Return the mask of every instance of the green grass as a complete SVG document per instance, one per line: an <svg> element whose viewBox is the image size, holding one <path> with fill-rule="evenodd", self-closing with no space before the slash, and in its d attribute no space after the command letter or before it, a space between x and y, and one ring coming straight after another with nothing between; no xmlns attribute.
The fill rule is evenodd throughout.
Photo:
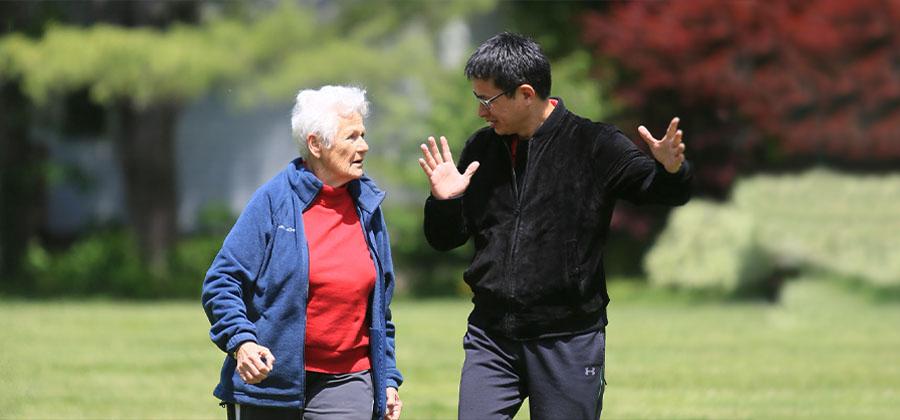
<svg viewBox="0 0 900 420"><path fill-rule="evenodd" d="M607 388L604 419L785 418L895 418L900 411L900 304L880 303L827 282L801 281L789 283L779 304L751 303L712 303L619 283L612 286L607 355ZM207 323L197 303L37 302L0 300L0 327L5 339L0 346L0 418L225 418L211 394L223 356L207 339ZM470 304L462 300L400 301L393 307L399 330L398 357L407 381L401 389L405 419L454 418L465 320ZM525 408L518 418L528 417Z"/></svg>

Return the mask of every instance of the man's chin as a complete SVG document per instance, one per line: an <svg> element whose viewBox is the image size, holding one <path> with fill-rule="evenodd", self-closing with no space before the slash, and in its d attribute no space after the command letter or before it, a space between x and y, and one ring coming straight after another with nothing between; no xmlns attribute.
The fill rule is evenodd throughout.
<svg viewBox="0 0 900 420"><path fill-rule="evenodd" d="M491 123L490 126L497 135L503 136L511 134L508 129L502 126L499 126L495 123Z"/></svg>

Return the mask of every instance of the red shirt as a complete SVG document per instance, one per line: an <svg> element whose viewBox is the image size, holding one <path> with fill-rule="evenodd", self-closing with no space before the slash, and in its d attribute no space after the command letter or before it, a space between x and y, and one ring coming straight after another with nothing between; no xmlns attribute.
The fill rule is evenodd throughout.
<svg viewBox="0 0 900 420"><path fill-rule="evenodd" d="M346 187L335 188L325 185L307 210L302 214L310 257L305 350L305 370L331 374L357 372L370 368L369 351L369 332L366 320L369 296L374 287L376 272L364 235L354 203Z"/></svg>

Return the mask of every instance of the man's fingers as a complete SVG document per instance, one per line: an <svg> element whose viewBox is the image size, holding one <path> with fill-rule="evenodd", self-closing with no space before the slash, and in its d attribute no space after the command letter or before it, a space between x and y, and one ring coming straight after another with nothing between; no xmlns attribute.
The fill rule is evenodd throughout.
<svg viewBox="0 0 900 420"><path fill-rule="evenodd" d="M677 146L681 144L682 142L683 135L683 131L679 129L680 130L677 130L674 136L672 143L673 146Z"/></svg>
<svg viewBox="0 0 900 420"><path fill-rule="evenodd" d="M667 130L666 134L666 138L670 139L674 137L677 130L677 127L680 120L678 117L674 117L671 121Z"/></svg>
<svg viewBox="0 0 900 420"><path fill-rule="evenodd" d="M475 161L471 163L470 163L465 171L464 176L468 178L471 178L480 166L480 162Z"/></svg>
<svg viewBox="0 0 900 420"><path fill-rule="evenodd" d="M650 133L647 128L642 125L638 127L639 134L644 141L651 147L655 146L657 140L653 138L653 137Z"/></svg>
<svg viewBox="0 0 900 420"><path fill-rule="evenodd" d="M431 154L437 165L438 164L443 163L443 159L441 155L435 140L433 136L428 138Z"/></svg>
<svg viewBox="0 0 900 420"><path fill-rule="evenodd" d="M433 172L429 166L422 157L417 160L425 173L427 177L431 178Z"/></svg>
<svg viewBox="0 0 900 420"><path fill-rule="evenodd" d="M432 156L430 151L427 146L423 142L420 146L423 156L423 161L428 165L431 170L438 165L437 164Z"/></svg>
<svg viewBox="0 0 900 420"><path fill-rule="evenodd" d="M443 136L440 137L440 138L443 155L442 156L444 162L453 162L452 156L448 143L447 139Z"/></svg>

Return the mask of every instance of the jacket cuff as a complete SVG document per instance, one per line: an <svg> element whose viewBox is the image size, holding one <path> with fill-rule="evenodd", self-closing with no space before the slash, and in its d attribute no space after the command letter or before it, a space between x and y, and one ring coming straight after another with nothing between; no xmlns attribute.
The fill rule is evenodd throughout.
<svg viewBox="0 0 900 420"><path fill-rule="evenodd" d="M386 387L398 389L398 391L400 386L402 382L403 381L399 381L395 378L390 377L386 378Z"/></svg>
<svg viewBox="0 0 900 420"><path fill-rule="evenodd" d="M253 333L247 332L242 332L232 336L227 345L227 354L233 355L239 346L244 342L248 341L257 342L257 338Z"/></svg>
<svg viewBox="0 0 900 420"><path fill-rule="evenodd" d="M431 210L442 216L458 216L462 210L463 198L464 194L456 197L447 199L438 199L432 196L429 196L426 201L426 206Z"/></svg>
<svg viewBox="0 0 900 420"><path fill-rule="evenodd" d="M656 162L658 173L662 174L662 177L673 180L677 181L681 181L690 178L691 174L691 165L688 160L684 160L680 168L676 173L672 173L668 172L665 168L660 162Z"/></svg>

